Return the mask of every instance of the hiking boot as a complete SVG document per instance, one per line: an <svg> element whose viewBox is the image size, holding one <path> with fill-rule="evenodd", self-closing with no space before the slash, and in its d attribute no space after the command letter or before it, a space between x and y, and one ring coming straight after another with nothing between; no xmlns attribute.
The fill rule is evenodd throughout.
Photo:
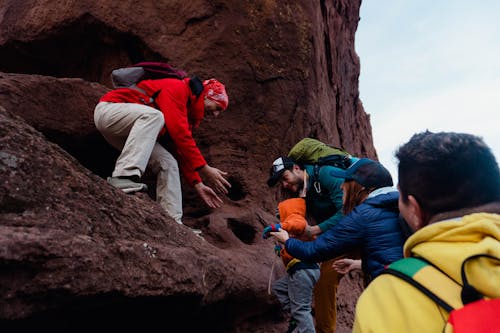
<svg viewBox="0 0 500 333"><path fill-rule="evenodd" d="M147 191L148 189L147 185L143 183L134 182L133 180L127 178L115 177L107 177L107 182L114 187L122 190L123 192L128 193L138 192L143 191Z"/></svg>

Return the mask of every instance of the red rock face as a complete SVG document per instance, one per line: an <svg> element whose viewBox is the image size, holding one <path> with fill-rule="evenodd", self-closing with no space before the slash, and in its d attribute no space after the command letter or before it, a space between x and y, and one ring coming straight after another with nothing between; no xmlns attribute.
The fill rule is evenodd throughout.
<svg viewBox="0 0 500 333"><path fill-rule="evenodd" d="M11 328L56 325L89 328L100 318L110 327L146 327L155 324L188 332L210 327L219 332L278 332L287 328L275 299L266 293L273 259L272 242L260 239L263 226L274 222L274 211L279 194L265 185L269 164L300 139L308 135L345 148L353 154L376 158L369 120L358 97L359 60L354 50L354 37L359 17L359 1L182 1L25 1L5 0L0 14L0 79L0 316L1 324ZM142 60L163 60L203 78L215 77L225 84L230 98L229 110L214 121L204 121L194 134L198 144L210 164L228 172L233 187L222 208L213 211L203 206L189 187L184 185L185 223L203 229L204 241L171 221L148 195L126 195L109 187L103 179L110 174L117 155L94 128L92 114L99 97L110 88L109 71ZM357 279L346 280L347 288L341 289L339 331L349 331L352 320L352 307L360 286ZM281 266L274 268L273 279L284 273Z"/></svg>

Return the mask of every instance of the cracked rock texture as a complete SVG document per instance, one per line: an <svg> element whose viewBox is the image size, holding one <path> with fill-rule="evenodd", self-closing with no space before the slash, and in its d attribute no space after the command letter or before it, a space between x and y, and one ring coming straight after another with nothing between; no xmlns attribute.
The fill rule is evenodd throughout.
<svg viewBox="0 0 500 333"><path fill-rule="evenodd" d="M273 243L261 239L262 227L275 222L274 211L281 194L265 185L270 163L306 135L344 148L356 155L376 158L368 115L363 110L358 91L359 59L354 50L354 36L359 18L360 1L268 1L203 0L181 1L0 0L0 327L5 331L44 329L67 331L86 331L97 328L146 330L160 327L173 332L284 332L287 324L274 297L268 295L268 283L285 273L279 261L274 267ZM202 78L216 77L226 85L230 100L229 110L216 120L204 121L194 134L198 144L210 164L226 171L233 186L221 209L207 209L189 186L183 184L186 225L203 230L203 239L169 219L152 197L154 192L127 195L107 185L105 178L111 173L117 154L98 133L93 124L93 109L101 95L110 89L110 70L144 60L168 62ZM361 290L360 274L345 275L340 286L338 332L350 332L355 302ZM146 181L154 189L152 175L146 175Z"/></svg>

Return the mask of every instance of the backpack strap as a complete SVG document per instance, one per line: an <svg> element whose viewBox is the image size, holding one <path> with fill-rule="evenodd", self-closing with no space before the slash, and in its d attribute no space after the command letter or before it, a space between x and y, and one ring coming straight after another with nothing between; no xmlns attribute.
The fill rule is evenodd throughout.
<svg viewBox="0 0 500 333"><path fill-rule="evenodd" d="M143 89L139 87L135 84L132 85L127 88L129 88L138 91L145 95L149 97L149 101L148 99L147 101L141 98L141 102L146 105L153 104L154 104L154 100L157 96L161 90L157 92L154 93L153 96L149 96L144 89Z"/></svg>
<svg viewBox="0 0 500 333"><path fill-rule="evenodd" d="M332 154L321 157L314 163L313 168L314 180L313 185L315 189L317 194L321 194L321 186L319 180L319 172L321 167L327 165L345 170L358 158L354 158L348 153L341 148L331 147L338 150L340 152L337 154Z"/></svg>
<svg viewBox="0 0 500 333"><path fill-rule="evenodd" d="M313 182L313 186L317 194L320 194L321 192L321 185L319 181L319 175L320 165L316 163L316 164L313 165L313 174L314 178Z"/></svg>
<svg viewBox="0 0 500 333"><path fill-rule="evenodd" d="M467 258L463 261L461 268L461 277L464 285L461 292L461 297L463 304L468 304L482 299L485 297L481 293L468 282L465 271L465 266L468 261L482 257L491 259L500 263L500 258L498 258L488 254L477 254L479 255L474 255Z"/></svg>
<svg viewBox="0 0 500 333"><path fill-rule="evenodd" d="M448 312L451 312L454 308L458 308L463 306L457 298L450 300L452 296L460 294L461 286L428 262L423 259L414 257L409 257L397 261L389 265L381 274L389 274L397 277L405 281L420 291Z"/></svg>
<svg viewBox="0 0 500 333"><path fill-rule="evenodd" d="M488 258L492 260L500 261L500 258L495 257L487 254L477 254L467 258L462 262L461 269L461 277L464 285L463 286L455 281L429 261L423 258L411 257L399 260L391 264L383 272L383 274L390 274L399 277L419 290L439 305L448 312L462 307L467 304L483 299L485 297L468 282L465 270L467 262L482 257Z"/></svg>
<svg viewBox="0 0 500 333"><path fill-rule="evenodd" d="M189 84L190 91L198 98L201 94L202 93L204 88L203 83L200 78L196 76L192 76L190 79ZM132 85L128 87L128 88L136 90L140 92L149 97L149 101L143 100L141 100L144 104L149 105L147 104L155 105L156 108L156 106L155 101L161 91L161 89L160 89L156 91L150 96L147 94L145 90L139 87L135 84ZM189 105L189 100L187 101L188 105Z"/></svg>
<svg viewBox="0 0 500 333"><path fill-rule="evenodd" d="M202 93L204 88L202 80L198 77L196 76L192 76L189 81L189 86L191 90L191 91L197 98L200 97L201 93Z"/></svg>

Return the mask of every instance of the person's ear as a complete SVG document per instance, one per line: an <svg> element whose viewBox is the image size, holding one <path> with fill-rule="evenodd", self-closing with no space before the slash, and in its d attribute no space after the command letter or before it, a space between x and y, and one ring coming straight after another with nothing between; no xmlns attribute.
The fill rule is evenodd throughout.
<svg viewBox="0 0 500 333"><path fill-rule="evenodd" d="M300 167L296 164L294 164L291 170L294 174L295 173L298 171L300 171Z"/></svg>
<svg viewBox="0 0 500 333"><path fill-rule="evenodd" d="M411 226L414 231L418 230L425 226L425 214L420 205L416 199L413 195L408 195L408 200L407 207L408 211L407 215L407 223Z"/></svg>

